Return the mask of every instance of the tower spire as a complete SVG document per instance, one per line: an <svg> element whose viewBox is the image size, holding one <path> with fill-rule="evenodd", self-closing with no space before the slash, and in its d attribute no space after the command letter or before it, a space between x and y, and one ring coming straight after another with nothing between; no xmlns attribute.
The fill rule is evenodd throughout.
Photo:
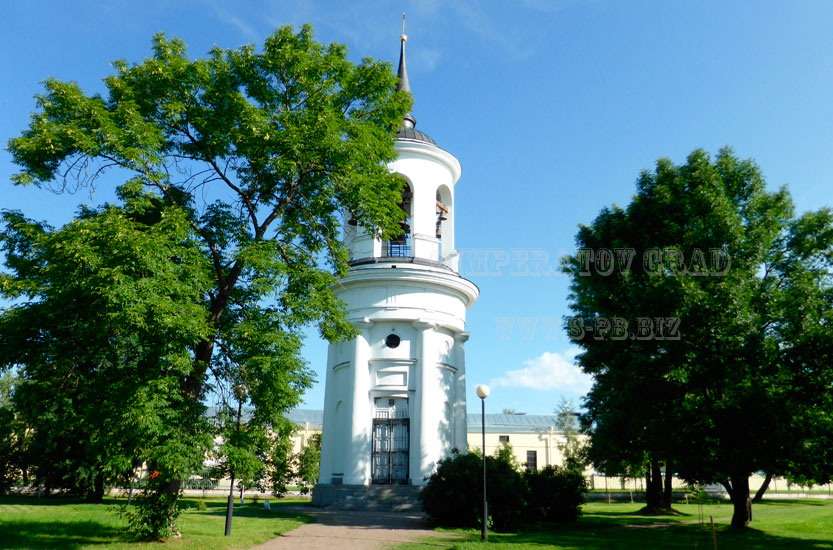
<svg viewBox="0 0 833 550"><path fill-rule="evenodd" d="M407 40L407 36L405 33L405 14L403 11L402 28L402 33L400 37L400 57L398 71L398 75L399 81L397 87L397 91L405 91L412 95L407 73L405 53L405 44ZM416 121L410 112L405 115L403 122L403 127L410 128L415 127Z"/></svg>

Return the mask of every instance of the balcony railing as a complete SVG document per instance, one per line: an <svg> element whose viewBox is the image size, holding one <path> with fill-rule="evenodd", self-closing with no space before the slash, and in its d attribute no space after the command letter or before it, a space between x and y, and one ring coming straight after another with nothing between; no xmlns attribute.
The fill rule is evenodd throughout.
<svg viewBox="0 0 833 550"><path fill-rule="evenodd" d="M406 242L402 243L389 241L383 252L385 257L411 257L411 252L409 244Z"/></svg>

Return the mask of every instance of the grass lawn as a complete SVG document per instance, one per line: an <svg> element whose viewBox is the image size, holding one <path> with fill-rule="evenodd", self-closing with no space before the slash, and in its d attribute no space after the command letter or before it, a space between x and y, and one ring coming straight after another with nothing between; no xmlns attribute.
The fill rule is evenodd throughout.
<svg viewBox="0 0 833 550"><path fill-rule="evenodd" d="M281 510L286 504L301 504L309 501L287 499L279 501L271 499L272 512L265 511L262 504L248 503L241 507L238 500L235 505L231 537L223 537L226 499L206 499L206 511L196 510L196 499L186 498L181 500L184 510L177 521L183 536L169 540L166 544L137 542L124 529L127 521L108 511L114 504L124 504L126 499L107 499L104 504L84 504L77 500L59 498L39 499L35 497L0 497L0 549L64 549L68 550L99 549L143 550L150 549L202 550L245 549L273 538L310 520L303 515Z"/></svg>
<svg viewBox="0 0 833 550"><path fill-rule="evenodd" d="M713 548L708 516L714 516L718 548L722 550L727 549L786 550L833 549L833 501L792 500L788 501L767 501L753 506L753 523L745 532L739 533L727 528L733 511L730 504L681 504L673 506L680 515L647 517L633 514L643 505L626 503L589 503L584 508L584 514L577 523L565 525L545 525L513 534L490 533L488 548L495 550L541 550L546 549L585 550L632 549L688 549L709 550ZM486 548L479 540L480 531L466 530L448 530L436 537L400 546L399 550L437 550L444 548L459 550ZM705 521L703 527L698 523L701 510Z"/></svg>

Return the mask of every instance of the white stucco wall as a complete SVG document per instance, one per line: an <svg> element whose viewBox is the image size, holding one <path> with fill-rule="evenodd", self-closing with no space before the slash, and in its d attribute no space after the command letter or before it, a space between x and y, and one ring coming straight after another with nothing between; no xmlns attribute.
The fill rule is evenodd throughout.
<svg viewBox="0 0 833 550"><path fill-rule="evenodd" d="M465 342L466 310L476 301L479 292L476 286L458 275L454 248L454 186L460 176L460 164L452 155L431 144L401 140L395 144L400 157L389 168L409 181L413 193L411 213L411 258L383 258L384 244L353 225L345 228L345 243L351 251L352 267L335 291L345 303L348 317L362 334L351 342L332 344L328 353L320 483L369 484L371 480L371 446L375 399L384 398L406 399L410 430L409 483L420 485L433 470L436 462L456 448L466 451ZM437 191L450 211L442 225L442 239L437 238ZM399 345L393 348L384 343L389 334L399 336Z"/></svg>

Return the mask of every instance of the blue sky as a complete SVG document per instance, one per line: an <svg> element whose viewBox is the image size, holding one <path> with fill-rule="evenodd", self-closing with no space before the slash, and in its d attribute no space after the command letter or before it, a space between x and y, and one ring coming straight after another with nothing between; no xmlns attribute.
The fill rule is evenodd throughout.
<svg viewBox="0 0 833 550"><path fill-rule="evenodd" d="M590 223L604 205L629 203L638 174L664 156L681 163L695 147L714 153L723 145L731 145L740 157L756 159L772 189L788 184L800 212L831 204L833 143L833 4L828 2L704 1L488 1L434 0L409 2L300 0L225 2L215 0L115 2L3 2L4 33L0 37L0 111L0 138L4 143L24 129L42 80L48 76L76 81L88 91L99 91L114 59L138 61L149 55L151 34L161 30L186 40L192 58L204 55L214 44L224 47L258 44L279 25L313 23L319 40L346 43L355 61L367 55L396 63L402 11L407 12L408 62L417 125L462 162L463 175L457 186L456 242L464 255L461 271L481 288L481 296L468 316L467 368L470 410L480 409L473 389L479 382L492 384L489 410L511 408L532 414L550 414L563 395L577 403L590 382L571 365L573 350L560 324L567 313L567 279L557 273L558 258L573 249L578 223ZM14 188L7 182L15 169L6 150L0 151L0 208L16 208L57 225L66 222L80 203L98 203L111 197L103 187L94 194L57 195L37 188ZM308 361L319 374L319 383L306 396L306 407L322 408L326 346L313 335L305 348Z"/></svg>

